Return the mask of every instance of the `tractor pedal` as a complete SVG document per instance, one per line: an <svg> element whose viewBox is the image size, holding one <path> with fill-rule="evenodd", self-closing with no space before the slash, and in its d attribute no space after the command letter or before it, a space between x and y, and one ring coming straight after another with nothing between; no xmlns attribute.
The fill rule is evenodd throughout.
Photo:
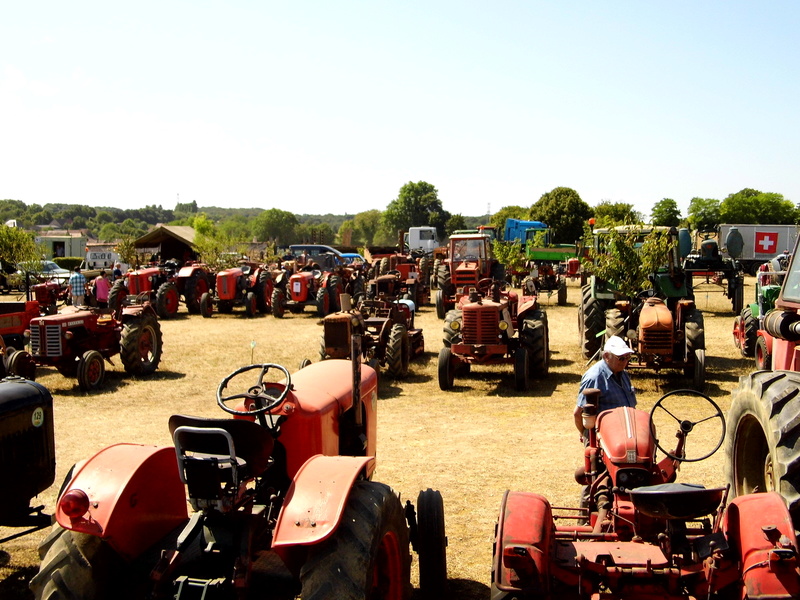
<svg viewBox="0 0 800 600"><path fill-rule="evenodd" d="M175 589L174 600L214 600L228 597L230 587L226 579L222 578L210 579L203 579L191 578L187 576L180 576L174 581Z"/></svg>

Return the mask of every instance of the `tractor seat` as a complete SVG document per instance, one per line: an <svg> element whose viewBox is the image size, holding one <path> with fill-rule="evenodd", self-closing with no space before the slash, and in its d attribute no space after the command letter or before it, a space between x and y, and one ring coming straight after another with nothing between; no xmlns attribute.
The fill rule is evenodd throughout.
<svg viewBox="0 0 800 600"><path fill-rule="evenodd" d="M179 415L173 415L169 420L169 429L174 441L182 478L186 475L188 462L211 461L220 467L236 467L238 483L249 478L262 474L270 464L270 459L274 444L274 440L269 431L254 422L240 419L211 419Z"/></svg>
<svg viewBox="0 0 800 600"><path fill-rule="evenodd" d="M706 489L703 485L679 483L666 483L650 486L646 486L633 489L629 492L635 508L645 515L654 518L682 520L694 519L711 514L720 506L726 487Z"/></svg>

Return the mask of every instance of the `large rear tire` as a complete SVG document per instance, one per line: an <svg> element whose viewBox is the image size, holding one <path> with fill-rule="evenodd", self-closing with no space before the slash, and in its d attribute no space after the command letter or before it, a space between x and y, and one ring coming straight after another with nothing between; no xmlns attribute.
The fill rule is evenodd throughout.
<svg viewBox="0 0 800 600"><path fill-rule="evenodd" d="M168 319L173 317L177 314L179 305L179 296L177 288L173 282L166 282L159 287L156 293L156 310L160 319Z"/></svg>
<svg viewBox="0 0 800 600"><path fill-rule="evenodd" d="M285 291L280 287L275 287L273 291L271 305L271 309L272 315L276 318L282 318L285 313L285 308L284 304L285 298Z"/></svg>
<svg viewBox="0 0 800 600"><path fill-rule="evenodd" d="M386 357L387 371L390 377L395 379L405 377L408 372L410 357L410 343L407 330L405 326L399 323L395 323L390 330L386 351Z"/></svg>
<svg viewBox="0 0 800 600"><path fill-rule="evenodd" d="M605 308L603 302L592 297L591 292L591 286L587 285L582 288L582 300L581 309L579 313L579 325L583 358L590 359L597 354L601 347L601 341L598 336L605 327Z"/></svg>
<svg viewBox="0 0 800 600"><path fill-rule="evenodd" d="M151 315L145 314L139 317L132 318L124 324L122 334L120 355L125 371L134 375L149 375L156 371L161 358L162 348L162 336L159 322Z"/></svg>
<svg viewBox="0 0 800 600"><path fill-rule="evenodd" d="M115 313L120 310L128 293L128 291L123 280L117 280L111 287L108 298L108 308Z"/></svg>
<svg viewBox="0 0 800 600"><path fill-rule="evenodd" d="M368 481L357 481L351 490L339 525L329 538L309 548L308 557L300 572L301 595L304 600L404 600L410 597L410 561L408 534L402 506L399 499L389 487L380 483Z"/></svg>
<svg viewBox="0 0 800 600"><path fill-rule="evenodd" d="M625 317L619 309L610 309L605 312L605 339L607 340L613 336L618 336L624 339L627 338L625 330Z"/></svg>
<svg viewBox="0 0 800 600"><path fill-rule="evenodd" d="M270 311L270 307L273 289L274 284L270 272L266 269L262 269L259 273L256 289L257 307L259 312L263 314L268 314Z"/></svg>
<svg viewBox="0 0 800 600"><path fill-rule="evenodd" d="M186 281L184 285L184 298L188 312L191 314L197 314L201 313L200 303L203 294L209 292L210 286L207 275L204 271L196 270Z"/></svg>
<svg viewBox="0 0 800 600"><path fill-rule="evenodd" d="M447 543L443 502L440 491L429 488L419 493L417 501L418 530L417 551L419 555L420 587L424 597L433 600L438 600L447 597L448 590L447 563L446 553Z"/></svg>
<svg viewBox="0 0 800 600"><path fill-rule="evenodd" d="M543 310L536 310L522 322L521 340L528 352L529 368L528 375L538 378L545 378L549 372L549 337L547 315Z"/></svg>
<svg viewBox="0 0 800 600"><path fill-rule="evenodd" d="M728 414L725 447L727 457L726 474L734 496L757 492L777 491L784 499L788 507L796 529L800 528L800 421L797 417L800 412L800 374L786 371L771 372L767 371L740 377L739 386L733 391L731 404Z"/></svg>

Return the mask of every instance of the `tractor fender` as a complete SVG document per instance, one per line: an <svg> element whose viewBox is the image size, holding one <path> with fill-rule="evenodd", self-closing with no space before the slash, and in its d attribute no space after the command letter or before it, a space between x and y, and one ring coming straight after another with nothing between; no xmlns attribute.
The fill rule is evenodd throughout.
<svg viewBox="0 0 800 600"><path fill-rule="evenodd" d="M188 518L185 490L179 475L174 448L127 444L116 444L102 450L86 461L75 466L71 481L64 487L55 512L56 520L63 528L100 537L108 542L114 550L127 560L132 560ZM69 517L63 510L61 499L72 490L82 490L88 497L90 508L80 517Z"/></svg>
<svg viewBox="0 0 800 600"><path fill-rule="evenodd" d="M800 598L800 578L797 573L797 540L791 517L781 496L776 492L741 495L733 499L727 507L723 528L729 544L738 550L744 586L742 597L753 598ZM772 551L785 544L794 551L794 558L780 559L780 554Z"/></svg>
<svg viewBox="0 0 800 600"><path fill-rule="evenodd" d="M523 318L526 314L530 312L538 309L538 304L537 297L533 296L522 296L522 302L518 305L517 316L518 322L522 322Z"/></svg>
<svg viewBox="0 0 800 600"><path fill-rule="evenodd" d="M374 457L352 457L315 455L306 461L296 474L290 486L274 531L272 546L276 548L295 545L308 545L320 542L329 537L337 528L350 492L355 481L360 475L369 471L370 466L374 467Z"/></svg>
<svg viewBox="0 0 800 600"><path fill-rule="evenodd" d="M549 569L553 546L554 523L550 504L544 496L532 493L507 491L502 500L496 532L492 570L492 591L498 590L508 592L522 589L534 595L549 596Z"/></svg>

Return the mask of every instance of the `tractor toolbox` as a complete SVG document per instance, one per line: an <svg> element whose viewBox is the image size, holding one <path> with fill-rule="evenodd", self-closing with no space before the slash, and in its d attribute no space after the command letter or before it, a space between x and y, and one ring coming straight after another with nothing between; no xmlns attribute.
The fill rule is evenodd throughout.
<svg viewBox="0 0 800 600"><path fill-rule="evenodd" d="M53 418L53 400L51 394L40 384L16 376L0 380L0 478L4 483L4 492L0 497L0 524L12 524L29 515L33 511L29 506L30 500L53 484L55 477L55 452Z"/></svg>

